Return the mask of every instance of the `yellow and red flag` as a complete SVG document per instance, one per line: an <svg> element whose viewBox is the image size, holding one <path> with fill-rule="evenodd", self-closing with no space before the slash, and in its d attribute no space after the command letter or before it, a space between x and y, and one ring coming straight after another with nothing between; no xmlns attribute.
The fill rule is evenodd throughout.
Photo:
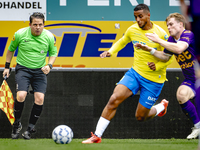
<svg viewBox="0 0 200 150"><path fill-rule="evenodd" d="M6 114L9 121L10 121L10 122L12 126L15 120L13 112L14 112L14 102L13 95L6 81L7 80L3 80L3 82L0 88L0 109L2 109L5 113Z"/></svg>

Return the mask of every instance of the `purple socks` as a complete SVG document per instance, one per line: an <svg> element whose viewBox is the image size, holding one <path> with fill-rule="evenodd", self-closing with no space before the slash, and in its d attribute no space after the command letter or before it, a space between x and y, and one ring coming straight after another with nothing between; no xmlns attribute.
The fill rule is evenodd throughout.
<svg viewBox="0 0 200 150"><path fill-rule="evenodd" d="M193 123L194 124L198 123L200 121L195 107L193 103L189 100L185 103L184 104L180 104L180 105L182 109L182 110L185 114Z"/></svg>

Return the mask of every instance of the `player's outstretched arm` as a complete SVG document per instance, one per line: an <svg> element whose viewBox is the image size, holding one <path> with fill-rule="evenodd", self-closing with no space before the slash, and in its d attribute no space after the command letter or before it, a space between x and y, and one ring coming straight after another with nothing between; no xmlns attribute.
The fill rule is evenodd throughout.
<svg viewBox="0 0 200 150"><path fill-rule="evenodd" d="M166 62L167 61L170 59L171 55L166 54L162 51L158 51L146 45L138 43L137 42L134 46L138 48L139 49L141 49L149 52L154 56L160 59L161 60Z"/></svg>
<svg viewBox="0 0 200 150"><path fill-rule="evenodd" d="M187 42L181 41L179 41L176 43L166 41L160 38L159 37L156 33L146 33L146 35L145 33L146 37L154 42L158 43L162 46L166 48L168 50L174 53L179 54L180 54L187 49L189 45L188 46Z"/></svg>
<svg viewBox="0 0 200 150"><path fill-rule="evenodd" d="M110 52L106 51L104 51L104 52L100 54L101 59L102 58L109 57L111 56Z"/></svg>

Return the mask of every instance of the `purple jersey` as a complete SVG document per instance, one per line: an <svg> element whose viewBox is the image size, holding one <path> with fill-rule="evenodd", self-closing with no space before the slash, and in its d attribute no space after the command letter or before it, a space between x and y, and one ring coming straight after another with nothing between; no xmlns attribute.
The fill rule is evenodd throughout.
<svg viewBox="0 0 200 150"><path fill-rule="evenodd" d="M191 31L187 30L184 30L180 37L181 38L177 41L183 41L188 43L188 48L180 54L176 54L171 52L166 49L164 49L164 52L168 54L175 55L176 59L180 66L182 70L183 74L186 80L187 79L195 82L195 77L194 64L195 58L196 60L195 54L195 50L194 35ZM174 38L170 36L168 39L168 43L169 42L177 43L177 42Z"/></svg>

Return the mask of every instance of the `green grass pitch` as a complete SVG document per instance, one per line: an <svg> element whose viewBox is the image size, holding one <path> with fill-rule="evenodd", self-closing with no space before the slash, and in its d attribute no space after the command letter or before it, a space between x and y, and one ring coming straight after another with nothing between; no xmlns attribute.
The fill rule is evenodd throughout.
<svg viewBox="0 0 200 150"><path fill-rule="evenodd" d="M9 139L0 139L0 150L197 150L198 143L198 139L193 140L181 139L102 139L102 143L96 144L82 144L81 141L85 139L73 139L71 143L67 144L57 144L51 139L33 139L29 140L19 139L15 140Z"/></svg>

